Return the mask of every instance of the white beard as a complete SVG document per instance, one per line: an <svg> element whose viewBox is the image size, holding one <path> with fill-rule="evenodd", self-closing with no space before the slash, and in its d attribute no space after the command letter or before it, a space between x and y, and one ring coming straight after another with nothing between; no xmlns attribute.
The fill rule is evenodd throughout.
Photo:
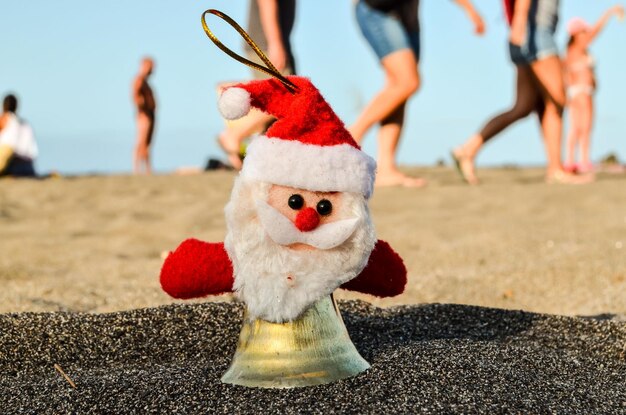
<svg viewBox="0 0 626 415"><path fill-rule="evenodd" d="M234 289L241 300L246 303L250 319L259 318L277 323L294 320L313 303L330 294L342 284L356 277L364 268L377 240L364 196L342 192L341 203L342 219L357 218L360 222L353 233L345 242L334 248L325 250L295 250L274 242L268 235L259 219L256 206L258 201L267 201L271 184L248 181L240 176L236 179L230 201L225 209L227 226L225 247L233 264L235 280Z"/></svg>

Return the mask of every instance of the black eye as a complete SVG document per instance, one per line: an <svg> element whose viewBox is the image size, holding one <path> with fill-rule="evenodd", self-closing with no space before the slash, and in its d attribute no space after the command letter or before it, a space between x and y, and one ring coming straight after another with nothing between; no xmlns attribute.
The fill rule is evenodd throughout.
<svg viewBox="0 0 626 415"><path fill-rule="evenodd" d="M323 216L329 215L332 211L332 204L329 200L323 199L317 203L316 209L319 214Z"/></svg>
<svg viewBox="0 0 626 415"><path fill-rule="evenodd" d="M304 205L304 201L303 197L299 194L295 194L291 196L290 197L288 201L288 205L291 209L296 210L297 210L301 209Z"/></svg>

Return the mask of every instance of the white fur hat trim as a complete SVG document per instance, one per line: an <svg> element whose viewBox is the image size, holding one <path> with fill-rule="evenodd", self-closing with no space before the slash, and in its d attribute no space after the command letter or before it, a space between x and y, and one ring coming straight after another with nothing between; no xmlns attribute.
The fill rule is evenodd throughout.
<svg viewBox="0 0 626 415"><path fill-rule="evenodd" d="M262 135L254 138L248 147L241 174L245 178L269 183L314 191L329 192L337 191L363 194L367 199L372 195L376 168L376 162L364 152L348 144L325 146L306 144L298 141L267 137Z"/></svg>

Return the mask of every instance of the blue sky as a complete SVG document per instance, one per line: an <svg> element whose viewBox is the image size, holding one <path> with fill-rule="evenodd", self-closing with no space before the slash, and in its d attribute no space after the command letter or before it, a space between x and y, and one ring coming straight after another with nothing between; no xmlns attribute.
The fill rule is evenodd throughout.
<svg viewBox="0 0 626 415"><path fill-rule="evenodd" d="M249 77L249 69L226 56L206 38L199 22L203 9L218 8L245 24L248 0L183 1L147 0L92 2L76 0L2 2L0 9L0 95L13 90L21 97L21 114L34 126L41 149L38 166L41 171L52 169L67 172L129 172L134 135L134 120L130 97L130 84L142 55L153 55L158 63L152 82L160 105L153 157L157 170L166 171L182 165L200 165L210 156L222 156L214 138L223 126L216 108L215 84L225 80L242 80ZM471 26L460 9L449 1L423 0L421 6L422 28L422 89L410 103L407 127L398 157L402 164L429 164L446 157L450 148L464 140L484 123L488 117L512 103L514 73L506 55L506 26L500 1L474 0L489 28L483 38L473 36ZM298 7L298 20L292 37L300 74L310 77L348 125L383 83L382 71L355 24L351 0L300 0ZM626 159L626 119L623 98L626 94L623 72L626 65L626 26L613 20L591 50L598 62L597 117L592 154L597 158L613 150ZM481 165L510 163L542 164L545 156L534 118L513 127L487 147L478 160ZM614 2L602 0L562 0L559 42L565 44L564 22L578 14L593 21ZM238 51L242 44L237 34L223 23L213 20L215 31L224 42ZM373 133L366 138L365 150L375 155L375 138Z"/></svg>

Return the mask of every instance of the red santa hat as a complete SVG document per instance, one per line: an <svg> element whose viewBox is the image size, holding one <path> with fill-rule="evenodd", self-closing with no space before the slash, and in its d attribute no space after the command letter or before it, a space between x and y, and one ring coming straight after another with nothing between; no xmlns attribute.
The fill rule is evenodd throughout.
<svg viewBox="0 0 626 415"><path fill-rule="evenodd" d="M253 107L278 118L265 134L254 138L248 147L241 174L245 178L314 191L333 191L359 193L369 198L372 194L376 165L375 161L361 150L341 121L308 78L289 76L289 80L298 88L293 94L278 80L274 78L235 85L224 90L217 105L224 118L232 120L244 117Z"/></svg>

